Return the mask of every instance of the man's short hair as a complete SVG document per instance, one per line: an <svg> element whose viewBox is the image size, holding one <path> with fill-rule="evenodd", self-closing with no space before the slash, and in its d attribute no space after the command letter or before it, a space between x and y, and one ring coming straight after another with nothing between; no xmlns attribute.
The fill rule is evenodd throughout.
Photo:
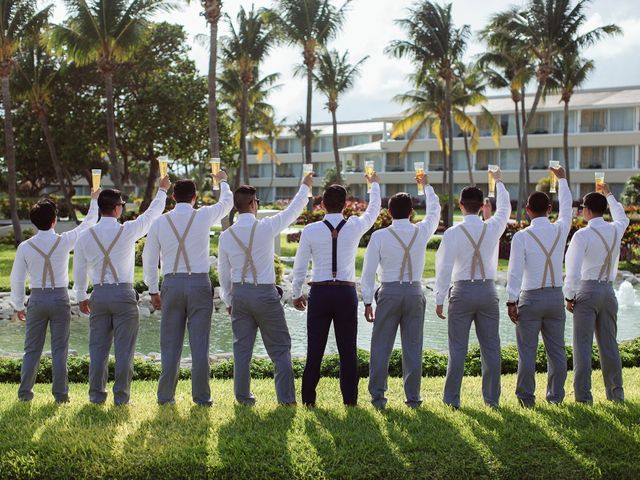
<svg viewBox="0 0 640 480"><path fill-rule="evenodd" d="M583 206L589 209L594 214L598 216L602 216L606 212L607 208L607 200L605 196L600 193L596 192L591 192L584 196L583 201Z"/></svg>
<svg viewBox="0 0 640 480"><path fill-rule="evenodd" d="M45 199L37 202L30 210L30 220L39 230L46 231L51 228L58 214L56 203L49 199Z"/></svg>
<svg viewBox="0 0 640 480"><path fill-rule="evenodd" d="M347 196L347 191L342 185L334 184L325 189L323 196L323 202L328 214L329 213L340 213L344 208L346 204Z"/></svg>
<svg viewBox="0 0 640 480"><path fill-rule="evenodd" d="M255 187L248 185L242 185L235 190L234 195L234 206L238 211L242 212L246 211L251 203L256 197L257 191Z"/></svg>
<svg viewBox="0 0 640 480"><path fill-rule="evenodd" d="M197 187L195 181L191 179L182 179L175 182L173 189L173 195L175 199L176 203L189 203L196 197Z"/></svg>
<svg viewBox="0 0 640 480"><path fill-rule="evenodd" d="M98 206L101 214L106 215L112 215L118 205L124 206L125 203L122 197L122 193L116 189L105 189L100 192L98 199Z"/></svg>
<svg viewBox="0 0 640 480"><path fill-rule="evenodd" d="M388 207L389 212L393 219L406 219L410 217L413 207L413 202L411 197L408 193L404 192L394 194L389 200Z"/></svg>
<svg viewBox="0 0 640 480"><path fill-rule="evenodd" d="M464 207L467 212L473 214L477 214L482 206L484 202L484 195L481 189L474 186L469 186L462 189L460 196L460 202Z"/></svg>
<svg viewBox="0 0 640 480"><path fill-rule="evenodd" d="M546 214L548 210L551 205L551 201L548 195L544 192L536 191L529 196L527 203L527 207L534 213L539 215Z"/></svg>

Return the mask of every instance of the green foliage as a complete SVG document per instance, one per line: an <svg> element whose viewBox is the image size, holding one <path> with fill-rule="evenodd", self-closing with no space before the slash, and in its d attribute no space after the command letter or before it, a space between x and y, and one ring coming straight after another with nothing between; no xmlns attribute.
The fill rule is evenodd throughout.
<svg viewBox="0 0 640 480"><path fill-rule="evenodd" d="M274 255L274 265L276 277L276 285L283 285L284 283L284 275L285 267L283 263L278 255ZM216 272L217 274L217 269Z"/></svg>
<svg viewBox="0 0 640 480"><path fill-rule="evenodd" d="M544 176L546 177L543 177L537 182L536 187L536 191L548 193L550 192L550 180L549 176Z"/></svg>
<svg viewBox="0 0 640 480"><path fill-rule="evenodd" d="M632 176L628 179L626 183L621 197L621 202L625 205L630 206L634 206L640 205L640 174Z"/></svg>
<svg viewBox="0 0 640 480"><path fill-rule="evenodd" d="M11 230L3 236L0 237L0 245L8 245L12 247L15 246L15 236L13 230ZM33 229L29 229L22 230L23 240L27 240L32 237L35 233Z"/></svg>

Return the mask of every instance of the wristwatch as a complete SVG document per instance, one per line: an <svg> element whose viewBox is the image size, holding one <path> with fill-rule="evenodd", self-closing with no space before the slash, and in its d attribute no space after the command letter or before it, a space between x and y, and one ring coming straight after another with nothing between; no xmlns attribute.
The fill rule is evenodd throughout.
<svg viewBox="0 0 640 480"><path fill-rule="evenodd" d="M515 302L506 302L506 306L509 307L518 305L517 304L517 302L513 301Z"/></svg>

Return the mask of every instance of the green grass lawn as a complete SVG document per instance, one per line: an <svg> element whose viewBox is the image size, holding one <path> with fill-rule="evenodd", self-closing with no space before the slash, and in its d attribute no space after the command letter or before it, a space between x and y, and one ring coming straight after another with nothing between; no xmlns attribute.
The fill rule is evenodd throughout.
<svg viewBox="0 0 640 480"><path fill-rule="evenodd" d="M594 372L595 406L576 405L571 398L571 377L567 382L569 402L558 407L542 403L532 411L519 408L513 395L515 376L503 376L503 404L495 411L482 405L479 377L464 377L462 409L456 412L441 405L442 377L423 380L424 405L414 412L403 405L401 379L389 379L389 405L386 411L376 411L367 403L366 380L360 383L361 407L345 408L341 404L337 379L321 379L317 409L276 407L272 380L254 380L252 386L259 402L255 408L240 407L234 403L232 381L211 381L215 404L210 410L192 406L189 382L179 381L176 406L158 407L155 402L156 382L134 382L130 407L92 406L86 401L86 384L71 385L72 404L58 406L51 400L50 385L36 385L36 399L29 404L16 401L16 384L0 384L0 478L262 478L266 479L317 478L544 478L567 479L608 478L627 479L640 478L640 369L626 369L627 404L619 405L605 402L600 372ZM538 375L538 396L544 395L545 376Z"/></svg>

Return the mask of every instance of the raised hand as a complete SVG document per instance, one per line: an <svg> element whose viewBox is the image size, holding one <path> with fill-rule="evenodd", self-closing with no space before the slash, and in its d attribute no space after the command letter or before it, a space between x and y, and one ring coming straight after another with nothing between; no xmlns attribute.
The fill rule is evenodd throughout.
<svg viewBox="0 0 640 480"><path fill-rule="evenodd" d="M371 175L365 175L366 180L370 183L379 183L379 178L376 172L375 172Z"/></svg>
<svg viewBox="0 0 640 480"><path fill-rule="evenodd" d="M564 168L560 166L556 167L550 167L549 170L554 173L555 176L560 179L565 179L566 177L566 173Z"/></svg>
<svg viewBox="0 0 640 480"><path fill-rule="evenodd" d="M169 175L166 175L166 176L160 179L159 187L164 190L167 191L168 191L171 186L171 183Z"/></svg>
<svg viewBox="0 0 640 480"><path fill-rule="evenodd" d="M310 174L304 175L304 177L302 183L311 189L313 185L313 180L314 174L312 173Z"/></svg>
<svg viewBox="0 0 640 480"><path fill-rule="evenodd" d="M97 200L101 192L101 188L97 188L99 189L93 190L91 192L91 199L93 200Z"/></svg>
<svg viewBox="0 0 640 480"><path fill-rule="evenodd" d="M489 171L489 175L497 182L502 181L502 172L500 168L498 168L498 169L494 171L492 170Z"/></svg>
<svg viewBox="0 0 640 480"><path fill-rule="evenodd" d="M227 181L228 179L227 173L223 170L221 170L216 174L211 176L218 182Z"/></svg>

